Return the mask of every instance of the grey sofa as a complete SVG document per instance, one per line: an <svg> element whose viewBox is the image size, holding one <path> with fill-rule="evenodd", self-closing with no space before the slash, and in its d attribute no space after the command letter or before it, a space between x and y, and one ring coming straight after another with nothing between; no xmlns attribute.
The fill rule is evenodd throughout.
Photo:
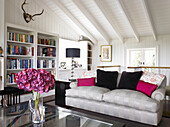
<svg viewBox="0 0 170 127"><path fill-rule="evenodd" d="M109 90L109 89L96 86L76 87L66 90L66 105L83 109L100 113L109 115L126 119L143 123L151 125L158 125L162 117L163 109L163 104L162 100L164 99L165 95L166 77L161 84L161 86L152 93L151 97L149 97L142 93L137 91L125 89L121 89ZM120 79L119 77L118 80Z"/></svg>

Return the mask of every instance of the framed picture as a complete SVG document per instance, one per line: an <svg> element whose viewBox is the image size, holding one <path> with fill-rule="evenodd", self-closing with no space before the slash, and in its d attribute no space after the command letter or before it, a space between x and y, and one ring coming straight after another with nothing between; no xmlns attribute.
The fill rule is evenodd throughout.
<svg viewBox="0 0 170 127"><path fill-rule="evenodd" d="M101 62L111 62L112 60L112 45L101 45Z"/></svg>

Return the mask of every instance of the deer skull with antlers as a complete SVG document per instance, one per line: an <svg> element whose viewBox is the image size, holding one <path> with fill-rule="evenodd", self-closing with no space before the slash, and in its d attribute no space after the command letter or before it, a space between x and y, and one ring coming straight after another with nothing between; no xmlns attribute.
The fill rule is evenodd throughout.
<svg viewBox="0 0 170 127"><path fill-rule="evenodd" d="M31 16L28 12L27 14L24 8L24 5L29 3L26 3L26 0L24 0L24 2L21 6L22 9L24 13L23 12L23 16L26 22L29 23L32 19L34 21L33 17L35 16L42 15L44 11L44 8L41 13L32 15Z"/></svg>

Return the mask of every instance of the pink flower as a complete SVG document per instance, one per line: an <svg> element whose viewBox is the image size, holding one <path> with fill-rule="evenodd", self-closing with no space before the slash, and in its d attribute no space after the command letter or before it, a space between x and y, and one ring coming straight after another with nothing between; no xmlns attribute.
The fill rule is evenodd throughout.
<svg viewBox="0 0 170 127"><path fill-rule="evenodd" d="M28 91L34 90L36 92L41 93L45 92L49 92L49 90L53 89L55 84L55 82L54 75L53 75L47 71L42 69L37 70L32 68L30 69L26 69L22 71L17 73L15 77L16 78L16 82L18 85L19 89L26 89Z"/></svg>

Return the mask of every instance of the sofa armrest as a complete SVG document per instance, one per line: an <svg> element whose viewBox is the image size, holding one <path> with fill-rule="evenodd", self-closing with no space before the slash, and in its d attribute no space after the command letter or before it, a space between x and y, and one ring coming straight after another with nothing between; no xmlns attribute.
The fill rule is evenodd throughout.
<svg viewBox="0 0 170 127"><path fill-rule="evenodd" d="M151 98L156 99L154 100L160 101L164 99L165 97L165 90L166 92L165 88L160 88L156 90L152 93Z"/></svg>
<svg viewBox="0 0 170 127"><path fill-rule="evenodd" d="M71 82L70 85L71 90L72 88L76 88L78 84L77 82Z"/></svg>

